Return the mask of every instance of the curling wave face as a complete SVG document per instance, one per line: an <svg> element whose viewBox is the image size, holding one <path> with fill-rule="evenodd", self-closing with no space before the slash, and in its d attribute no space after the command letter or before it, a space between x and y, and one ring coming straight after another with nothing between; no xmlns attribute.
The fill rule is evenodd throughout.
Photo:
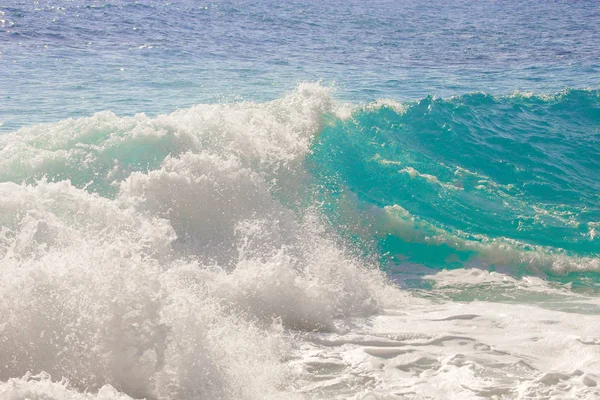
<svg viewBox="0 0 600 400"><path fill-rule="evenodd" d="M410 256L411 260L438 268L459 267L476 259L486 267L509 267L516 273L582 271L599 271L600 238L596 232L600 218L600 185L597 175L600 170L600 92L588 90L567 90L556 95L543 97L516 93L511 96L498 98L478 93L444 100L429 98L403 106L387 102L355 111L351 118L335 121L324 129L309 159L311 171L322 185L323 198L336 224L349 227L347 234L353 237L366 237L365 243L372 243L376 237L376 250L385 257L382 262L398 263Z"/></svg>
<svg viewBox="0 0 600 400"><path fill-rule="evenodd" d="M501 268L527 276L532 268L562 277L574 270L598 271L598 183L592 174L599 169L597 148L600 96L594 91L570 91L547 98L520 95L497 99L481 94L401 105L389 101L355 108L333 102L328 89L316 84L302 84L288 96L272 102L197 106L153 118L141 114L125 118L105 111L86 118L38 125L0 136L0 294L0 393L13 398L175 398L248 399L351 396L360 393L356 370L346 371L335 362L353 359L351 345L370 346L368 326L386 331L386 309L407 310L402 325L426 304L390 284L382 270L422 268L429 274L447 267ZM339 378L309 380L317 357ZM402 354L366 348L362 366ZM568 376L579 381L573 390L588 391L595 376L580 371ZM365 370L366 382L383 382L391 376L384 367ZM343 336L351 319L361 326L359 339ZM416 335L384 346L422 346ZM425 342L447 346L430 331ZM527 382L540 378L535 365L531 367ZM455 312L449 304L434 313ZM443 364L414 364L420 369ZM595 368L584 360L583 370ZM523 151L508 151L517 144Z"/></svg>

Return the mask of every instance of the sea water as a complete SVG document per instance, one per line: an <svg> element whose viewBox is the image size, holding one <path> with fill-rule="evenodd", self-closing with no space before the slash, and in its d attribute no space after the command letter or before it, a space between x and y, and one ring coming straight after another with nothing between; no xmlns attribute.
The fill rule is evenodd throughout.
<svg viewBox="0 0 600 400"><path fill-rule="evenodd" d="M600 399L600 27L600 7L596 2L390 1L350 2L200 1L7 1L0 8L0 399Z"/></svg>

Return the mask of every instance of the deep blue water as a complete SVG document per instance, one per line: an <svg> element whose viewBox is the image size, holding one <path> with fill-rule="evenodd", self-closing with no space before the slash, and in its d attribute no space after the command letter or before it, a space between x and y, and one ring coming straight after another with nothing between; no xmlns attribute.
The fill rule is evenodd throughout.
<svg viewBox="0 0 600 400"><path fill-rule="evenodd" d="M100 110L111 110L122 116L142 112L154 115L199 103L230 101L236 99L271 100L294 88L301 81L321 81L338 87L337 98L360 103L384 97L399 100L418 100L429 95L445 97L470 93L509 94L517 90L551 94L567 88L600 88L600 4L592 1L357 1L161 1L5 1L0 6L0 105L0 130L7 131L36 123L89 115Z"/></svg>

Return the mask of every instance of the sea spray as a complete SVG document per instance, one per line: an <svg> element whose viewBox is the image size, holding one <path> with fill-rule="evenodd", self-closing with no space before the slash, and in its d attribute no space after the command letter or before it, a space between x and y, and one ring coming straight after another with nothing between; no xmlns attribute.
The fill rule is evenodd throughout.
<svg viewBox="0 0 600 400"><path fill-rule="evenodd" d="M196 108L151 120L143 116L121 119L105 112L87 119L33 127L2 136L4 180L18 181L0 183L0 202L2 273L0 280L2 327L0 349L2 390L10 396L43 396L46 390L66 395L75 389L117 399L119 391L135 398L286 398L293 372L280 363L290 354L287 330L334 330L333 318L370 315L393 299L381 273L349 255L331 229L313 212L296 213L271 194L271 186L293 182L311 141L331 103L326 90L316 85L308 85L275 103ZM136 143L153 143L131 155L126 149ZM173 126L169 133L164 120Z"/></svg>

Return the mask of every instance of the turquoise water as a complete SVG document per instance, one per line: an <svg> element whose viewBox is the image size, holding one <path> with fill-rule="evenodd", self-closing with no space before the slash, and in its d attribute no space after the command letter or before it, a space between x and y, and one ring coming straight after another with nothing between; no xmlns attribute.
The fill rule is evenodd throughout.
<svg viewBox="0 0 600 400"><path fill-rule="evenodd" d="M595 269L600 243L597 232L600 213L600 184L597 179L600 168L600 96L596 90L566 90L554 95L542 96L518 94L500 97L478 93L454 97L446 100L429 97L418 102L360 110L344 121L333 120L323 131L314 147L309 163L312 172L324 189L322 199L335 224L349 228L346 234L361 236L368 230L366 242L378 239L377 249L386 263L407 259L436 268L459 267L491 245L506 246L505 258L499 254L484 256L485 265L491 268L517 264L530 272L542 269ZM343 213L350 193L354 197L352 207L362 211L349 215ZM559 262L553 255L572 256ZM519 249L520 255L512 254L512 249ZM360 226L360 234L352 230Z"/></svg>

